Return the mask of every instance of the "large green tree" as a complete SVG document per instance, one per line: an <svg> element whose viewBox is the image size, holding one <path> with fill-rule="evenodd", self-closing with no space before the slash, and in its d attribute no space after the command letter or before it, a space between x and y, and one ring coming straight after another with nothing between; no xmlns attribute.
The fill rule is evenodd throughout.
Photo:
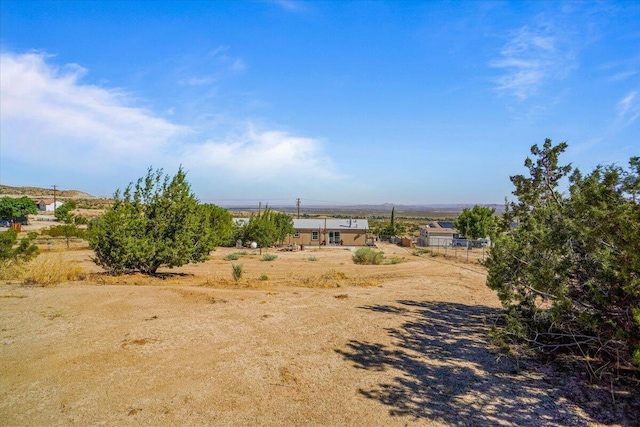
<svg viewBox="0 0 640 427"><path fill-rule="evenodd" d="M205 204L201 206L203 214L207 217L211 230L211 235L215 246L228 246L236 242L231 242L234 231L234 227L232 215L228 210L213 204Z"/></svg>
<svg viewBox="0 0 640 427"><path fill-rule="evenodd" d="M272 210L267 206L261 213L251 215L247 224L244 229L244 240L249 241L255 241L258 245L261 253L263 247L269 247L273 245L277 238L277 230L273 216Z"/></svg>
<svg viewBox="0 0 640 427"><path fill-rule="evenodd" d="M131 183L121 195L119 189L115 194L113 207L91 227L90 246L95 252L95 262L112 272L138 271L148 274L155 274L160 267L174 268L192 262L200 262L206 260L214 246L210 225L186 179L186 175L182 168L171 178L160 170L154 171L150 168L145 178L140 178L135 185Z"/></svg>
<svg viewBox="0 0 640 427"><path fill-rule="evenodd" d="M476 205L471 209L465 207L454 223L454 227L469 240L474 240L488 237L495 238L497 227L497 220L495 214L495 209Z"/></svg>
<svg viewBox="0 0 640 427"><path fill-rule="evenodd" d="M293 224L293 218L289 215L285 213L281 212L277 212L272 215L272 219L274 223L276 230L276 240L282 244L283 244L287 236L294 234L295 230Z"/></svg>
<svg viewBox="0 0 640 427"><path fill-rule="evenodd" d="M17 219L32 214L37 214L37 205L31 198L24 196L25 197L17 198L3 197L0 201L0 218L4 218L13 222Z"/></svg>
<svg viewBox="0 0 640 427"><path fill-rule="evenodd" d="M498 237L486 263L488 270L487 285L497 291L507 317L507 334L517 340L523 340L542 352L569 351L590 361L590 367L599 362L603 366L640 366L640 206L637 200L640 172L640 158L631 158L629 169L614 165L598 167L585 177L576 169L570 176L571 166L559 164L559 156L567 147L566 142L554 146L548 138L541 149L535 144L531 149L534 159L526 158L525 165L529 170L528 176L518 175L511 177L517 201L510 203L503 221L518 223L517 227L508 233ZM559 185L566 181L569 187L562 193Z"/></svg>
<svg viewBox="0 0 640 427"><path fill-rule="evenodd" d="M55 210L54 216L59 220L65 222L65 224L70 224L75 222L75 215L71 211L77 208L77 202L73 200L67 200L59 207Z"/></svg>

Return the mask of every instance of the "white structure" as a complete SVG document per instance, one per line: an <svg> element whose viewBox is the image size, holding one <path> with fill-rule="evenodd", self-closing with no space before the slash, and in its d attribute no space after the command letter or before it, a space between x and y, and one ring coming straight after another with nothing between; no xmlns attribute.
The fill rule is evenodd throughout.
<svg viewBox="0 0 640 427"><path fill-rule="evenodd" d="M54 201L53 199L40 199L37 203L37 208L39 211L46 212L53 212L64 204L64 202L59 200Z"/></svg>

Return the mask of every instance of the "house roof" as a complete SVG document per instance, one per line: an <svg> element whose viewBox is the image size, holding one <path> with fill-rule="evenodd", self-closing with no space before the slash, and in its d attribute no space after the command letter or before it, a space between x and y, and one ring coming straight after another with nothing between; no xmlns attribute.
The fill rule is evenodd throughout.
<svg viewBox="0 0 640 427"><path fill-rule="evenodd" d="M368 230L368 220L359 218L355 219L306 219L293 219L293 227L297 230L316 230L320 229L335 230ZM233 218L234 223L237 225L244 225L249 222L249 218Z"/></svg>
<svg viewBox="0 0 640 427"><path fill-rule="evenodd" d="M294 229L300 230L305 229L318 230L316 229L339 230L368 230L368 220L359 218L355 219L321 219L317 218L313 219L306 219L294 219L293 221Z"/></svg>
<svg viewBox="0 0 640 427"><path fill-rule="evenodd" d="M426 230L427 235L432 236L444 236L457 234L459 233L457 229L453 228L453 223L448 221L434 221L425 226L420 226Z"/></svg>

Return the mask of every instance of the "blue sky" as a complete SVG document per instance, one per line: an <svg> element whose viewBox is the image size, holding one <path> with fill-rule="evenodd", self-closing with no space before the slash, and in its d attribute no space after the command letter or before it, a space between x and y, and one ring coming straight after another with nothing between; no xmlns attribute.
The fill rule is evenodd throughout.
<svg viewBox="0 0 640 427"><path fill-rule="evenodd" d="M640 3L632 2L330 1L157 1L0 1L0 184L77 189L104 197L142 176L150 166L172 174L182 165L197 196L204 202L293 204L298 197L305 204L393 203L398 204L468 203L502 203L513 191L508 176L526 172L522 166L532 144L542 144L545 138L570 144L563 160L587 172L599 164L626 164L630 156L640 155Z"/></svg>

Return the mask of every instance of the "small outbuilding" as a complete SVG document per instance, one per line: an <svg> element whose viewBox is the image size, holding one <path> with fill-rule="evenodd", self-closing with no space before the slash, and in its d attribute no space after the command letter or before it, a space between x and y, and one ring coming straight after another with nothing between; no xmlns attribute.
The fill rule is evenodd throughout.
<svg viewBox="0 0 640 427"><path fill-rule="evenodd" d="M57 208L61 207L64 203L63 201L51 199L41 199L35 204L37 205L37 209L42 212L54 212Z"/></svg>

